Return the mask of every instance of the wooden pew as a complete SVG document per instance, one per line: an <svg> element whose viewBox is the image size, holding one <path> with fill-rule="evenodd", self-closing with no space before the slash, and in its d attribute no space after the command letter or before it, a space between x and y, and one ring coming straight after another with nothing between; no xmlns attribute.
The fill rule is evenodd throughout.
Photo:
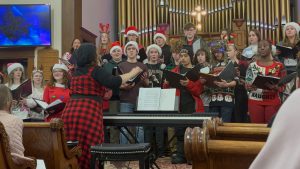
<svg viewBox="0 0 300 169"><path fill-rule="evenodd" d="M35 169L36 167L36 161L34 158L34 162L22 165L17 165L13 162L10 150L9 141L8 136L5 130L4 126L0 121L0 168L3 169Z"/></svg>
<svg viewBox="0 0 300 169"><path fill-rule="evenodd" d="M203 123L203 128L207 128L209 135L211 139L228 140L235 140L262 141L266 141L269 133L270 132L270 128L268 128L265 124L237 123L239 124L229 123L223 123L218 120L219 119L216 119L212 120L205 120Z"/></svg>
<svg viewBox="0 0 300 169"><path fill-rule="evenodd" d="M212 121L213 124L217 126L221 126L236 127L267 127L267 124L250 123L224 123L221 118L214 118Z"/></svg>
<svg viewBox="0 0 300 169"><path fill-rule="evenodd" d="M23 140L25 149L25 154L29 156L33 156L39 159L43 159L45 163L47 169L79 169L77 158L81 153L81 149L78 145L70 149L67 146L65 136L63 128L63 123L61 119L52 119L50 123L44 122L24 122Z"/></svg>
<svg viewBox="0 0 300 169"><path fill-rule="evenodd" d="M207 129L203 129L196 127L192 129L188 128L185 134L185 152L187 160L192 162L193 169L248 169L254 159L262 148L265 143L266 142L252 141L224 140L215 140L210 138Z"/></svg>

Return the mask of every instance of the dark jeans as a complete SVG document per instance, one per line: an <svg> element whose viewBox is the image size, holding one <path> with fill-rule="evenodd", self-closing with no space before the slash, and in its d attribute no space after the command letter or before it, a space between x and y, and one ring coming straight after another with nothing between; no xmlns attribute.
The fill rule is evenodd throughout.
<svg viewBox="0 0 300 169"><path fill-rule="evenodd" d="M176 156L178 156L180 158L185 158L184 147L184 137L186 128L184 127L176 127L175 130L176 133L175 134L177 138L177 152Z"/></svg>
<svg viewBox="0 0 300 169"><path fill-rule="evenodd" d="M162 127L152 127L146 126L145 128L144 126L145 142L148 143L155 143L155 150L158 155L163 155L165 151L164 140L164 130L166 130L166 128ZM154 137L155 135L155 139L154 141Z"/></svg>
<svg viewBox="0 0 300 169"><path fill-rule="evenodd" d="M213 113L218 113L219 117L221 117L223 122L231 122L232 114L234 110L234 107L232 106L211 106L210 108L210 112Z"/></svg>

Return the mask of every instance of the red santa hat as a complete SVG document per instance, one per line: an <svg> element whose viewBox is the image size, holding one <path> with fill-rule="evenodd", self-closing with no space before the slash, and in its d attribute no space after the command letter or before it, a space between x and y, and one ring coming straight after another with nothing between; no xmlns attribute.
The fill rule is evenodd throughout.
<svg viewBox="0 0 300 169"><path fill-rule="evenodd" d="M112 43L111 46L110 53L111 55L113 51L117 49L120 49L122 52L122 49L119 41L116 41Z"/></svg>
<svg viewBox="0 0 300 169"><path fill-rule="evenodd" d="M154 39L154 42L157 38L161 37L160 38L164 39L165 42L167 39L164 32L165 31L159 30L157 31L156 32L153 39Z"/></svg>
<svg viewBox="0 0 300 169"><path fill-rule="evenodd" d="M129 26L125 31L125 37L128 37L129 34L133 34L137 36L139 36L138 29L134 26Z"/></svg>
<svg viewBox="0 0 300 169"><path fill-rule="evenodd" d="M299 35L300 27L298 23L294 22L290 22L286 24L283 29L284 34L285 36L286 28L289 26L291 26L295 28L297 33L297 35Z"/></svg>
<svg viewBox="0 0 300 169"><path fill-rule="evenodd" d="M8 75L14 70L17 68L21 68L24 73L24 67L19 63L8 63L7 65L7 69Z"/></svg>
<svg viewBox="0 0 300 169"><path fill-rule="evenodd" d="M147 57L148 55L149 57L149 53L152 48L156 49L158 52L160 57L162 55L162 51L161 47L157 46L159 45L153 44L149 46L148 46L146 50Z"/></svg>
<svg viewBox="0 0 300 169"><path fill-rule="evenodd" d="M132 46L136 48L137 52L139 52L139 48L137 42L133 41L129 41L129 43L128 41L124 48L124 52L126 56L127 54L127 48L128 46ZM137 59L138 59L138 58L137 57Z"/></svg>
<svg viewBox="0 0 300 169"><path fill-rule="evenodd" d="M69 70L67 66L63 64L55 64L52 69L52 71L56 69L61 69L67 71Z"/></svg>

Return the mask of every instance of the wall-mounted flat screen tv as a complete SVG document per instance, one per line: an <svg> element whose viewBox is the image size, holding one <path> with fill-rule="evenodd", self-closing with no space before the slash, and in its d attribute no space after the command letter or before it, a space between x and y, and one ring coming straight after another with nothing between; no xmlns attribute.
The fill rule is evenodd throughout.
<svg viewBox="0 0 300 169"><path fill-rule="evenodd" d="M9 5L0 5L0 47L7 47L46 46L51 46L51 6L48 4L11 4Z"/></svg>

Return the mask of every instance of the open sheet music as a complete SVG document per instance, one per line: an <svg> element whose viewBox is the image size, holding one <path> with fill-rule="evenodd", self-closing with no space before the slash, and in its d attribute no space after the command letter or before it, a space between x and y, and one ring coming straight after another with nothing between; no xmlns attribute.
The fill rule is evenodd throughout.
<svg viewBox="0 0 300 169"><path fill-rule="evenodd" d="M210 86L214 86L213 80L214 81L222 81L220 80L230 81L234 80L234 79L236 75L236 71L234 65L234 63L230 61L226 66L221 72L217 74L205 73L200 72L200 78L202 78L206 80L206 85Z"/></svg>
<svg viewBox="0 0 300 169"><path fill-rule="evenodd" d="M44 110L47 111L48 114L54 114L59 112L63 110L65 106L65 103L63 102L59 99L58 99L53 102L49 104L41 100L33 98L33 99L37 104L39 106Z"/></svg>
<svg viewBox="0 0 300 169"><path fill-rule="evenodd" d="M278 77L269 76L265 76L258 74L253 83L254 86L261 89L265 89L269 90L270 88L269 89L268 85L277 85L280 80L280 78Z"/></svg>
<svg viewBox="0 0 300 169"><path fill-rule="evenodd" d="M178 99L176 96L176 89L171 89L151 88L139 88L139 93L137 105L137 111L153 111L157 110L162 111L177 111L178 109Z"/></svg>
<svg viewBox="0 0 300 169"><path fill-rule="evenodd" d="M26 80L15 89L13 90L11 90L12 95L14 100L21 100L19 99L24 98L32 94L32 88L31 79L28 79Z"/></svg>
<svg viewBox="0 0 300 169"><path fill-rule="evenodd" d="M279 53L278 57L287 57L291 59L295 59L297 55L297 54L300 50L300 42L298 42L293 48L291 47L279 45L276 45L276 49L280 51L280 55Z"/></svg>

